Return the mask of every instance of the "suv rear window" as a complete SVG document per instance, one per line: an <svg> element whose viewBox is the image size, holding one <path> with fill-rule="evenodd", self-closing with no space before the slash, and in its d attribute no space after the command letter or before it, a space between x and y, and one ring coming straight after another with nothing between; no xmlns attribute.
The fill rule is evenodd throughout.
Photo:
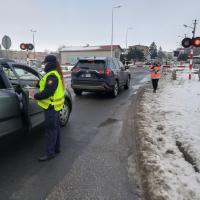
<svg viewBox="0 0 200 200"><path fill-rule="evenodd" d="M105 61L103 60L82 60L78 61L78 62L75 67L77 67L81 69L85 69L100 70L104 70L105 68Z"/></svg>

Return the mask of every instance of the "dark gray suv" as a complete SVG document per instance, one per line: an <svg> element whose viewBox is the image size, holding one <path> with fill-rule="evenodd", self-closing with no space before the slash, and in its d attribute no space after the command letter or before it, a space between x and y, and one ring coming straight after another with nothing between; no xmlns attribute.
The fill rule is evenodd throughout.
<svg viewBox="0 0 200 200"><path fill-rule="evenodd" d="M83 58L79 59L75 66L73 67L72 71L71 82L71 86L73 89L76 95L81 95L83 91L90 92L105 92L110 93L113 97L117 96L119 92L119 88L123 86L126 90L127 89L129 88L131 76L127 66L126 68L118 59L109 57L91 57L89 58Z"/></svg>

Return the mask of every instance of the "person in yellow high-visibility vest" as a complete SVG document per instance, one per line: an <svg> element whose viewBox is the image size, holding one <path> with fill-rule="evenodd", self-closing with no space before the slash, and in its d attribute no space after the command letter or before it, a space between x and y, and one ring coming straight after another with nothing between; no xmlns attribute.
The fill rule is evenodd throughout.
<svg viewBox="0 0 200 200"><path fill-rule="evenodd" d="M161 69L160 64L158 64L154 63L154 64L150 66L150 75L152 82L153 87L153 91L155 94L158 86L158 82L160 78L160 71Z"/></svg>
<svg viewBox="0 0 200 200"><path fill-rule="evenodd" d="M45 117L45 129L46 149L45 154L39 158L39 161L45 161L54 158L56 154L60 152L60 130L59 111L63 108L64 104L64 84L62 71L59 63L54 55L49 55L44 59L43 63L45 64L45 68L44 70L46 74L42 78L39 83L39 87L40 89L38 94L37 92L34 96L35 99L38 100L38 105L44 109Z"/></svg>

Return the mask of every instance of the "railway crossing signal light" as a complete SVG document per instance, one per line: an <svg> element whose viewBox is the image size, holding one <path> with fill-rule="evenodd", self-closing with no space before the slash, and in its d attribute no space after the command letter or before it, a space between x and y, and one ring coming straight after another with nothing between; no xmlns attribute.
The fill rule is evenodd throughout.
<svg viewBox="0 0 200 200"><path fill-rule="evenodd" d="M20 49L23 50L33 50L34 49L34 45L30 43L26 44L27 43L21 43L20 45Z"/></svg>
<svg viewBox="0 0 200 200"><path fill-rule="evenodd" d="M200 37L196 37L194 38L190 39L192 38L184 38L182 41L182 46L185 48L187 48L191 46L198 47L200 47Z"/></svg>
<svg viewBox="0 0 200 200"><path fill-rule="evenodd" d="M192 44L192 39L190 38L184 38L182 41L182 46L185 48L187 48L191 46Z"/></svg>
<svg viewBox="0 0 200 200"><path fill-rule="evenodd" d="M200 47L200 37L197 37L193 39L192 43L194 47Z"/></svg>
<svg viewBox="0 0 200 200"><path fill-rule="evenodd" d="M22 50L26 50L27 49L27 45L25 43L21 43L20 46L21 51Z"/></svg>

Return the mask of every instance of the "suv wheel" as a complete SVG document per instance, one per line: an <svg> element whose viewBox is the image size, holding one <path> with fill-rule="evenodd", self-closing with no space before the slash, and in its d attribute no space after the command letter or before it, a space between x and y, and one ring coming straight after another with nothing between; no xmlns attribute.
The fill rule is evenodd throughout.
<svg viewBox="0 0 200 200"><path fill-rule="evenodd" d="M74 90L74 93L79 96L83 93L82 92L81 90Z"/></svg>
<svg viewBox="0 0 200 200"><path fill-rule="evenodd" d="M64 105L61 111L60 112L60 124L61 126L65 126L67 123L70 115L70 111L71 109L69 104L65 99L65 101Z"/></svg>
<svg viewBox="0 0 200 200"><path fill-rule="evenodd" d="M118 95L119 91L119 86L117 81L116 81L111 94L112 94L112 97L116 97Z"/></svg>
<svg viewBox="0 0 200 200"><path fill-rule="evenodd" d="M128 77L126 84L124 86L125 89L129 89L130 87L130 77Z"/></svg>

